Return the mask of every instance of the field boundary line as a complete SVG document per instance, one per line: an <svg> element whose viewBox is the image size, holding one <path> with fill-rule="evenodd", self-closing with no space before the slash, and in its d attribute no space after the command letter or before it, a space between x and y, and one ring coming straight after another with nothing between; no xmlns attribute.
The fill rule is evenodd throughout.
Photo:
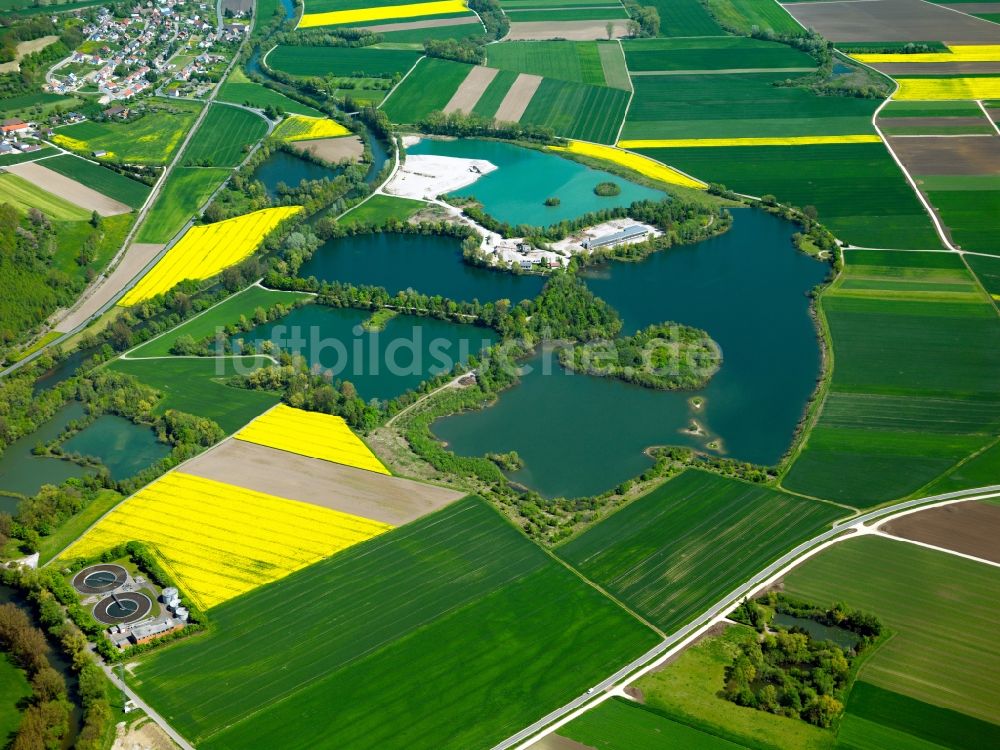
<svg viewBox="0 0 1000 750"><path fill-rule="evenodd" d="M628 80L630 94L622 120L614 141L615 148L621 139L622 133L627 120L630 109L635 93L634 85L632 81L632 74L628 66L627 58L625 54L623 45L620 37L617 41L623 60L625 64L626 76Z"/></svg>
<svg viewBox="0 0 1000 750"><path fill-rule="evenodd" d="M977 104L982 111L987 120L997 134L1000 135L1000 127L997 123L990 115L988 110L985 106L982 100L976 100Z"/></svg>
<svg viewBox="0 0 1000 750"><path fill-rule="evenodd" d="M881 530L873 530L870 534L882 538L904 543L910 544L938 552L954 556L974 562L998 568L1000 568L1000 563L971 555L947 548L934 545L916 540L898 536Z"/></svg>
<svg viewBox="0 0 1000 750"><path fill-rule="evenodd" d="M425 54L420 56L402 78L394 85L379 104L377 109L382 109L384 105L402 84L423 60L428 58L426 54Z"/></svg>
<svg viewBox="0 0 1000 750"><path fill-rule="evenodd" d="M874 528L866 525L870 521L887 521L904 513L973 500L978 500L1000 496L1000 484L903 501L871 510L847 522L838 524L803 542L781 556L645 654L622 668L587 692L494 746L493 750L526 750L541 738L550 734L587 711L621 692L623 687L660 666L663 662L678 653L726 615L742 598L750 596L785 576L791 570L825 549L844 540L875 533Z"/></svg>

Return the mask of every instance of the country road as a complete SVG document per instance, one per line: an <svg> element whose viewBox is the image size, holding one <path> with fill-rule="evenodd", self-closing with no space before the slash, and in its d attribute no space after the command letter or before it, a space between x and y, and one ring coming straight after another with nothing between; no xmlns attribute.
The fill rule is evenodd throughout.
<svg viewBox="0 0 1000 750"><path fill-rule="evenodd" d="M594 686L591 691L581 695L496 745L492 750L524 749L570 720L586 705L586 710L611 697L613 690L618 689L655 667L658 662L680 649L732 609L740 600L787 573L790 569L827 546L866 532L861 530L868 522L887 519L891 516L921 506L932 506L1000 496L1000 484L910 500L864 513L839 523L822 533L800 544L752 577L685 626L669 636L644 654Z"/></svg>

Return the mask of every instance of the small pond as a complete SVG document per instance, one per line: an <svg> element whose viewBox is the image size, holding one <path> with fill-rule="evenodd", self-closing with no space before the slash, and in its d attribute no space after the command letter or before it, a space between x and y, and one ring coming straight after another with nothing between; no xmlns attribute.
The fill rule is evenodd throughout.
<svg viewBox="0 0 1000 750"><path fill-rule="evenodd" d="M127 478L170 454L170 446L159 441L151 428L137 424L117 415L106 414L99 417L90 425L65 442L62 447L64 452L97 457L107 466L113 479L120 480Z"/></svg>
<svg viewBox="0 0 1000 750"><path fill-rule="evenodd" d="M497 166L497 170L481 177L475 183L452 193L460 197L475 196L490 215L499 220L514 225L523 224L545 226L603 209L626 206L638 200L662 200L664 193L629 181L610 173L594 169L552 153L517 146L507 143L473 139L451 140L423 139L408 149L408 154L423 154L487 160ZM594 193L595 186L604 181L612 181L622 189L618 196L602 197ZM559 206L545 206L544 201L551 197L560 198Z"/></svg>
<svg viewBox="0 0 1000 750"><path fill-rule="evenodd" d="M373 233L331 239L323 244L301 268L298 275L304 279L313 276L322 281L338 281L355 284L384 287L392 294L409 289L430 295L439 295L459 301L493 301L506 298L514 304L538 295L546 279L537 275L519 275L472 266L463 261L460 240L436 235L414 235L387 233Z"/></svg>
<svg viewBox="0 0 1000 750"><path fill-rule="evenodd" d="M308 181L321 180L325 178L334 179L342 170L330 168L302 158L283 150L275 150L268 158L257 167L253 174L253 178L263 183L266 193L272 200L279 197L278 186L283 183L287 187L295 188L304 180Z"/></svg>
<svg viewBox="0 0 1000 750"><path fill-rule="evenodd" d="M607 490L651 465L643 450L654 445L687 445L701 448L717 438L725 455L765 465L776 464L789 445L821 370L820 347L809 311L808 291L824 280L829 267L795 251L789 241L795 227L763 212L740 208L730 232L700 243L659 252L640 263L614 263L600 267L588 276L588 286L621 313L626 334L656 322L671 321L703 328L721 345L724 364L704 389L696 392L658 391L630 385L618 380L566 373L553 355L547 375L542 354L527 363L533 370L488 409L449 416L434 423L432 431L461 456L517 450L526 466L509 476L547 496L583 496ZM686 431L694 419L705 427L706 436ZM705 400L699 410L691 405L693 395Z"/></svg>
<svg viewBox="0 0 1000 750"><path fill-rule="evenodd" d="M33 392L37 394L44 390L55 386L73 376L82 363L97 352L99 347L75 351L67 356L60 362L37 378L33 387Z"/></svg>
<svg viewBox="0 0 1000 750"><path fill-rule="evenodd" d="M259 346L265 340L271 340L277 348L303 355L313 370L327 372L335 379L350 381L364 400L395 398L429 378L451 370L456 362L463 362L497 340L497 334L490 328L456 324L432 318L399 315L388 321L382 331L367 332L360 325L372 315L369 311L309 304L296 309L284 317L233 337Z"/></svg>
<svg viewBox="0 0 1000 750"><path fill-rule="evenodd" d="M60 484L69 478L85 476L87 470L71 462L52 457L32 455L32 450L38 442L48 443L58 437L69 423L85 417L84 404L79 401L71 401L34 432L15 441L0 455L0 490L28 496L37 493L43 484ZM16 498L0 495L0 512L15 513L19 502Z"/></svg>
<svg viewBox="0 0 1000 750"><path fill-rule="evenodd" d="M831 641L844 648L853 648L861 640L856 634L846 629L835 626L828 626L811 619L797 617L777 612L772 619L772 625L791 629L797 627L803 629L813 638L820 641Z"/></svg>

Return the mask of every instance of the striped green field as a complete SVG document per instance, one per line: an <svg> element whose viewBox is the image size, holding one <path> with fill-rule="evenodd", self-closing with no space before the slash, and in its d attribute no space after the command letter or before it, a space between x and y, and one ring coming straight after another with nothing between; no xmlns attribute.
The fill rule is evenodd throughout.
<svg viewBox="0 0 1000 750"><path fill-rule="evenodd" d="M685 37L721 35L725 33L700 0L648 0L642 4L656 8L659 14L661 22L659 36L664 37Z"/></svg>
<svg viewBox="0 0 1000 750"><path fill-rule="evenodd" d="M491 746L584 691L588 686L656 643L656 635L542 551L484 502L470 497L222 605L212 610L213 628L209 634L147 656L134 671L133 687L200 748L266 747L363 750L390 747L461 749ZM337 721L329 722L330 706L336 706ZM572 661L573 669L556 668Z"/></svg>
<svg viewBox="0 0 1000 750"><path fill-rule="evenodd" d="M507 70L500 70L483 92L473 110L474 114L486 117L493 117L508 91L520 73Z"/></svg>
<svg viewBox="0 0 1000 750"><path fill-rule="evenodd" d="M145 201L151 189L146 185L93 162L71 155L66 154L45 159L40 165L84 184L99 192L134 208L140 207Z"/></svg>
<svg viewBox="0 0 1000 750"><path fill-rule="evenodd" d="M805 35L805 30L774 0L705 0L707 7L724 28L743 34L748 34L755 30L770 31L778 34Z"/></svg>
<svg viewBox="0 0 1000 750"><path fill-rule="evenodd" d="M263 109L269 106L276 108L284 112L315 117L323 116L322 112L310 106L303 104L261 84L255 83L245 76L240 69L236 69L221 87L218 99L222 101Z"/></svg>
<svg viewBox="0 0 1000 750"><path fill-rule="evenodd" d="M956 254L848 251L845 273L823 296L821 303L832 336L834 363L831 389L802 451L781 483L790 490L864 507L912 494L991 441L1000 427L1000 385L993 376L1000 364L1000 321Z"/></svg>
<svg viewBox="0 0 1000 750"><path fill-rule="evenodd" d="M801 564L783 579L787 593L819 602L845 602L849 607L875 613L894 634L866 661L860 676L864 681L881 688L995 724L1000 724L1000 643L996 637L996 623L1000 617L1000 599L994 595L1000 585L1000 569L908 543L876 537L866 537L844 541Z"/></svg>
<svg viewBox="0 0 1000 750"><path fill-rule="evenodd" d="M420 121L433 111L442 111L471 70L471 65L435 58L423 58L383 103L382 108L393 122L409 124L414 124Z"/></svg>
<svg viewBox="0 0 1000 750"><path fill-rule="evenodd" d="M706 37L678 39L639 39L622 42L630 71L664 71L775 68L815 68L816 64L811 56L787 45L744 37Z"/></svg>
<svg viewBox="0 0 1000 750"><path fill-rule="evenodd" d="M198 211L211 194L230 174L230 170L223 168L178 167L170 175L152 206L137 234L136 242L164 243L173 238L189 219L195 218Z"/></svg>
<svg viewBox="0 0 1000 750"><path fill-rule="evenodd" d="M202 124L190 142L182 157L185 165L196 166L233 167L245 159L253 145L267 134L267 124L263 118L255 113L238 107L213 103Z"/></svg>
<svg viewBox="0 0 1000 750"><path fill-rule="evenodd" d="M615 142L629 102L629 92L621 89L595 86L546 78L542 81L519 122L552 128L556 134L564 137L610 144Z"/></svg>
<svg viewBox="0 0 1000 750"><path fill-rule="evenodd" d="M1000 236L997 231L997 217L1000 217L1000 189L966 190L932 190L927 192L928 199L950 230L953 242L963 250L990 254L1000 256Z"/></svg>
<svg viewBox="0 0 1000 750"><path fill-rule="evenodd" d="M528 73L555 79L604 86L606 81L597 42L547 41L514 41L487 46L487 66L523 73ZM618 47L618 43L604 43L604 46Z"/></svg>
<svg viewBox="0 0 1000 750"><path fill-rule="evenodd" d="M0 174L0 200L13 206L21 212L26 212L33 208L42 212L54 221L82 221L90 218L91 212L37 186L20 176L10 173Z"/></svg>
<svg viewBox="0 0 1000 750"><path fill-rule="evenodd" d="M675 630L785 552L846 514L843 508L795 497L763 487L690 469L617 512L556 550L559 556L666 632Z"/></svg>

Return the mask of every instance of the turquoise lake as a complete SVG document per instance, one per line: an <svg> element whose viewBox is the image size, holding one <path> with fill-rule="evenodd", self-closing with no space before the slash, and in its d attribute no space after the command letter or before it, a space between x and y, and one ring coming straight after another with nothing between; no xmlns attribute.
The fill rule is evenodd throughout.
<svg viewBox="0 0 1000 750"><path fill-rule="evenodd" d="M430 295L440 295L457 301L493 301L506 298L514 304L537 296L545 282L545 277L536 275L518 275L471 266L463 261L460 241L454 238L432 235L413 235L386 233L375 233L331 239L318 248L312 258L303 264L298 275L304 279L313 276L322 281L348 281L352 284L385 287L391 294L409 289Z"/></svg>
<svg viewBox="0 0 1000 750"><path fill-rule="evenodd" d="M456 362L464 362L497 340L497 334L491 329L469 325L460 325L437 319L400 315L390 320L381 332L366 332L360 326L372 314L368 311L345 308L334 308L311 304L296 309L282 318L255 328L249 332L232 337L259 345L266 340L274 342L277 348L303 355L314 371L327 373L334 379L350 381L363 399L392 399L419 385L424 380L451 370Z"/></svg>
<svg viewBox="0 0 1000 750"><path fill-rule="evenodd" d="M62 447L64 452L98 457L109 470L111 476L115 481L127 478L170 454L170 446L159 441L151 428L137 424L117 415L106 414L99 417L90 425L65 442Z"/></svg>
<svg viewBox="0 0 1000 750"><path fill-rule="evenodd" d="M557 155L500 142L473 139L451 140L422 139L419 143L407 149L407 153L481 159L486 159L499 168L481 177L473 184L452 193L461 197L475 196L490 215L502 222L545 226L602 209L627 206L638 200L662 200L664 193L629 181L610 173L588 167ZM605 181L613 181L621 187L621 194L610 197L599 197L593 192L596 185ZM559 206L545 207L544 200L556 196L562 201Z"/></svg>
<svg viewBox="0 0 1000 750"><path fill-rule="evenodd" d="M641 263L615 263L599 267L588 275L587 285L621 312L627 333L655 322L672 321L705 329L722 346L723 366L704 389L696 392L667 392L641 388L613 379L570 374L553 357L549 375L542 372L543 356L537 355L527 363L533 370L489 408L443 418L433 425L433 432L462 456L517 450L526 466L510 477L546 496L582 496L602 492L645 470L653 462L642 453L649 446L673 444L703 448L712 437L720 439L724 455L765 465L776 464L787 449L820 374L821 354L806 294L826 277L829 267L795 251L789 239L796 227L763 212L738 208L732 229L724 235L693 245L658 252ZM693 418L703 425L709 436L696 436L685 431ZM695 394L706 400L698 411L689 401Z"/></svg>

